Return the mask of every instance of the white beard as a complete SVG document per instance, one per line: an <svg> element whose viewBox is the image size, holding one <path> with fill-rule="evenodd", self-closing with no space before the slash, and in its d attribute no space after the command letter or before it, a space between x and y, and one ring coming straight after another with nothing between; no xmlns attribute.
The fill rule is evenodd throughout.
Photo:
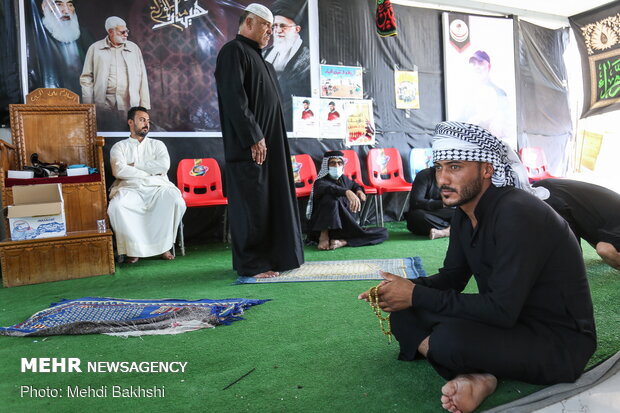
<svg viewBox="0 0 620 413"><path fill-rule="evenodd" d="M75 14L67 21L58 20L52 11L45 7L43 10L44 16L42 20L44 26L57 41L64 43L70 43L76 41L80 36L80 30L77 15Z"/></svg>
<svg viewBox="0 0 620 413"><path fill-rule="evenodd" d="M302 42L299 36L288 38L280 40L274 39L274 44L272 49L269 54L265 59L272 64L277 72L283 71L286 65L301 46Z"/></svg>

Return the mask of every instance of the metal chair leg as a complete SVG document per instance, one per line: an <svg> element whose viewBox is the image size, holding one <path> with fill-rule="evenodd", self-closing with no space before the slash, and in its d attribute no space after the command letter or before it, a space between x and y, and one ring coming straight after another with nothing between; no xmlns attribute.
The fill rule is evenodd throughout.
<svg viewBox="0 0 620 413"><path fill-rule="evenodd" d="M228 241L229 237L228 220L228 209L226 205L225 208L223 222L223 235L222 242L225 243Z"/></svg>
<svg viewBox="0 0 620 413"><path fill-rule="evenodd" d="M181 255L181 256L185 256L184 232L184 225L182 221L181 221L179 225L177 238L178 238L179 247Z"/></svg>
<svg viewBox="0 0 620 413"><path fill-rule="evenodd" d="M378 198L377 203L378 201L378 217L380 221L380 226L383 227L384 227L383 207L382 196L382 194L377 194Z"/></svg>
<svg viewBox="0 0 620 413"><path fill-rule="evenodd" d="M410 194L412 193L408 192L405 200L399 215L398 220L399 221L401 221L406 207L408 206L408 202L410 197Z"/></svg>

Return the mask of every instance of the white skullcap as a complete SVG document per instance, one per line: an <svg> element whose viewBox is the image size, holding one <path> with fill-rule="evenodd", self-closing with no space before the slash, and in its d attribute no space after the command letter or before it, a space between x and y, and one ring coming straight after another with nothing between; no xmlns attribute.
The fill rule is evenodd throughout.
<svg viewBox="0 0 620 413"><path fill-rule="evenodd" d="M253 3L248 5L244 10L249 12L257 16L262 18L272 24L274 19L272 12L268 8L263 5L257 3Z"/></svg>

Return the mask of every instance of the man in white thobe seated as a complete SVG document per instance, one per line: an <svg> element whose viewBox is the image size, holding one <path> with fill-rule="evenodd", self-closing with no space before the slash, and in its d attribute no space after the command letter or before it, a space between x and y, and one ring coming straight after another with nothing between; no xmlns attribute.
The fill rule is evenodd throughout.
<svg viewBox="0 0 620 413"><path fill-rule="evenodd" d="M118 255L126 255L126 262L132 264L138 261L140 257L148 257L159 255L166 260L173 260L174 256L170 251L176 237L178 227L186 209L186 205L178 188L167 178L167 172L170 166L169 154L163 142L146 137L150 126L149 112L143 107L132 107L128 113L128 123L130 131L130 137L115 144L111 149L110 158L112 172L116 179L110 188L110 200L108 211L111 225L116 237Z"/></svg>

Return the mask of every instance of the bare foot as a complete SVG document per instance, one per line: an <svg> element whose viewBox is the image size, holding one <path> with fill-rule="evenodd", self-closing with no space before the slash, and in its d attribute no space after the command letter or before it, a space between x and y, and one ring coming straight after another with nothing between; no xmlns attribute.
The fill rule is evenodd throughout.
<svg viewBox="0 0 620 413"><path fill-rule="evenodd" d="M443 408L453 413L469 413L476 409L486 398L494 392L497 386L497 381L496 377L490 374L468 374L464 375L460 375L447 383L442 388L442 395L441 400Z"/></svg>
<svg viewBox="0 0 620 413"><path fill-rule="evenodd" d="M126 257L124 261L125 263L130 264L135 264L140 259L137 257Z"/></svg>
<svg viewBox="0 0 620 413"><path fill-rule="evenodd" d="M279 272L277 272L269 270L262 273L257 274L251 277L256 278L271 278L276 277L280 275Z"/></svg>
<svg viewBox="0 0 620 413"><path fill-rule="evenodd" d="M450 227L443 229L437 229L433 228L430 230L429 237L432 240L445 237L449 237L450 233Z"/></svg>
<svg viewBox="0 0 620 413"><path fill-rule="evenodd" d="M330 246L329 231L327 230L322 230L320 233L318 245L318 249L321 250L327 250L332 249Z"/></svg>
<svg viewBox="0 0 620 413"><path fill-rule="evenodd" d="M174 260L175 258L175 256L169 251L165 251L161 256L162 259L165 260Z"/></svg>
<svg viewBox="0 0 620 413"><path fill-rule="evenodd" d="M330 243L330 249L334 250L339 248L344 247L347 245L347 241L345 240L331 240Z"/></svg>
<svg viewBox="0 0 620 413"><path fill-rule="evenodd" d="M320 239L318 243L318 249L321 250L329 250L330 248L330 241L327 237L327 239Z"/></svg>

